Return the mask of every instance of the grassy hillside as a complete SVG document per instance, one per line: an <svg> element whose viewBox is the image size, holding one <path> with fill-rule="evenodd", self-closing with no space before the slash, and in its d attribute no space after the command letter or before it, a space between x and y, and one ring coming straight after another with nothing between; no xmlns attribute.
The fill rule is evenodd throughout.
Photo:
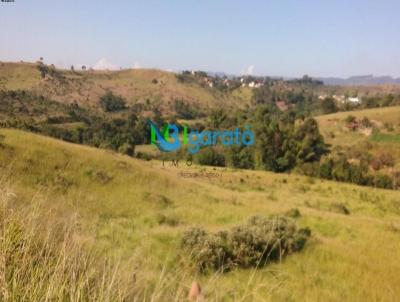
<svg viewBox="0 0 400 302"><path fill-rule="evenodd" d="M382 108L366 109L358 111L342 112L317 117L320 129L327 143L335 147L339 146L362 153L370 152L373 154L390 153L395 160L395 166L400 167L400 106ZM345 121L348 116L354 116L356 119L356 129L350 129L346 126L350 123ZM370 124L366 126L361 125L363 118L368 118Z"/></svg>
<svg viewBox="0 0 400 302"><path fill-rule="evenodd" d="M165 113L169 113L173 108L174 100L182 100L194 107L198 107L203 109L227 106L232 108L244 106L243 101L247 104L250 99L248 93L238 93L229 98L216 90L208 87L203 87L197 83L182 83L178 81L174 73L159 70L143 69L134 69L115 71L76 71L53 69L54 73L43 78L36 64L30 63L0 63L0 89L11 90L24 89L33 91L57 101L69 104L73 102L86 106L97 106L99 99L109 89L115 94L123 97L129 105L141 103L150 104Z"/></svg>
<svg viewBox="0 0 400 302"><path fill-rule="evenodd" d="M153 161L145 162L107 151L66 143L49 138L14 130L0 130L5 139L0 149L1 193L7 196L8 206L17 211L36 206L45 209L49 220L56 224L74 217L76 228L75 240L95 248L98 258L111 257L119 262L118 276L139 300L179 301L185 298L189 287L194 279L200 281L207 301L219 300L262 301L394 301L400 294L399 259L400 253L400 201L398 192L355 186L291 175L265 172L191 166L187 168L182 162L178 168L166 162ZM304 250L260 269L238 269L222 274L197 275L186 264L181 255L179 242L183 232L191 226L197 225L213 231L224 229L244 222L252 215L282 214L295 207L302 213L296 220L299 225L311 228L312 236ZM215 173L210 177L183 178L180 172Z"/></svg>

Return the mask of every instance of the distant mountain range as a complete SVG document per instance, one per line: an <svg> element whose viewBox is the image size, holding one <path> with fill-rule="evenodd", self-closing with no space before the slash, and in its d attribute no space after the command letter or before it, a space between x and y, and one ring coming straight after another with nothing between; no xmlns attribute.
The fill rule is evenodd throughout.
<svg viewBox="0 0 400 302"><path fill-rule="evenodd" d="M390 76L385 76L363 75L355 76L346 78L332 77L313 77L311 78L323 81L325 85L351 86L364 85L371 85L394 84L400 84L400 78L394 78ZM229 78L235 77L238 75L227 74L223 72L207 72L209 75L214 76L222 77L226 76ZM296 78L289 77L270 76L270 78L281 78L287 80L292 80Z"/></svg>
<svg viewBox="0 0 400 302"><path fill-rule="evenodd" d="M371 85L394 84L400 84L400 78L394 78L390 76L381 76L365 75L362 75L358 76L353 76L345 79L341 78L331 77L321 77L316 79L323 81L326 85L354 86L355 85Z"/></svg>

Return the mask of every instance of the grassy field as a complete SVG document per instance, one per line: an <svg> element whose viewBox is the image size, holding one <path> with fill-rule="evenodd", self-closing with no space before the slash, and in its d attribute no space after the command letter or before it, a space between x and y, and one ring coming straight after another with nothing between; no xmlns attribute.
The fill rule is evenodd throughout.
<svg viewBox="0 0 400 302"><path fill-rule="evenodd" d="M324 137L326 142L332 145L332 147L341 146L357 152L368 152L375 154L390 153L396 161L396 167L400 167L400 106L390 107L367 109L358 111L344 112L320 116L316 117L321 133ZM372 122L372 127L370 131L363 129L352 131L346 128L346 118L351 115L355 117L360 122L363 118L367 118Z"/></svg>
<svg viewBox="0 0 400 302"><path fill-rule="evenodd" d="M395 133L400 133L400 106L393 107L389 107L368 109L357 111L342 112L315 117L318 121L321 132L330 144L341 145L356 144L368 137L364 134L357 132L352 132L345 129L345 120L350 114L358 119L361 119L365 117L371 120L379 128L383 128L384 123L391 123L395 128ZM334 136L331 135L333 132Z"/></svg>
<svg viewBox="0 0 400 302"><path fill-rule="evenodd" d="M201 284L206 301L394 301L400 296L399 258L400 254L400 195L397 191L382 190L308 178L295 175L275 174L267 172L191 166L187 167L183 162L177 167L157 161L141 161L107 151L66 143L49 138L14 130L0 130L5 139L0 151L1 187L2 199L14 213L30 213L31 208L37 209L50 224L47 229L63 223L74 226L73 237L76 243L93 252L97 263L109 259L118 264L117 277L109 279L121 284L120 292L129 292L131 299L151 301L185 301L191 282L196 279ZM182 258L179 242L183 232L192 226L201 226L214 231L224 229L244 222L252 215L267 215L283 213L294 208L300 209L301 216L296 219L299 225L311 228L312 236L304 250L260 269L236 269L230 272L204 275L196 274ZM202 172L211 177L182 178L179 172ZM336 210L332 205L340 202L350 211L348 215ZM105 300L122 296L98 295L98 300ZM0 267L7 272L7 262Z"/></svg>

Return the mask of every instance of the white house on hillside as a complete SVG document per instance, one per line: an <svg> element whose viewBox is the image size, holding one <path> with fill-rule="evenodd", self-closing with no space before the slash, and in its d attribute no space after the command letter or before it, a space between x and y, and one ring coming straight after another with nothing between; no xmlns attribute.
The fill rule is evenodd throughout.
<svg viewBox="0 0 400 302"><path fill-rule="evenodd" d="M361 103L361 99L358 97L348 97L346 101L348 102L355 103Z"/></svg>

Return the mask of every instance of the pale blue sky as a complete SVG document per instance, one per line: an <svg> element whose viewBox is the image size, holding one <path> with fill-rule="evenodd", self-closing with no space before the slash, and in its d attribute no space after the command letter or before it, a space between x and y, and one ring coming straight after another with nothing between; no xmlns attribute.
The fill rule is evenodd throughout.
<svg viewBox="0 0 400 302"><path fill-rule="evenodd" d="M63 66L78 64L94 65L102 58L116 66L129 67L136 65L174 70L197 69L238 74L247 71L262 75L299 76L306 74L314 76L347 76L365 74L400 76L400 0L315 1L300 0L296 1L279 0L271 1L196 0L168 1L127 1L72 0L68 1L42 0L16 0L12 3L0 3L0 61L34 61L43 55L45 62Z"/></svg>

